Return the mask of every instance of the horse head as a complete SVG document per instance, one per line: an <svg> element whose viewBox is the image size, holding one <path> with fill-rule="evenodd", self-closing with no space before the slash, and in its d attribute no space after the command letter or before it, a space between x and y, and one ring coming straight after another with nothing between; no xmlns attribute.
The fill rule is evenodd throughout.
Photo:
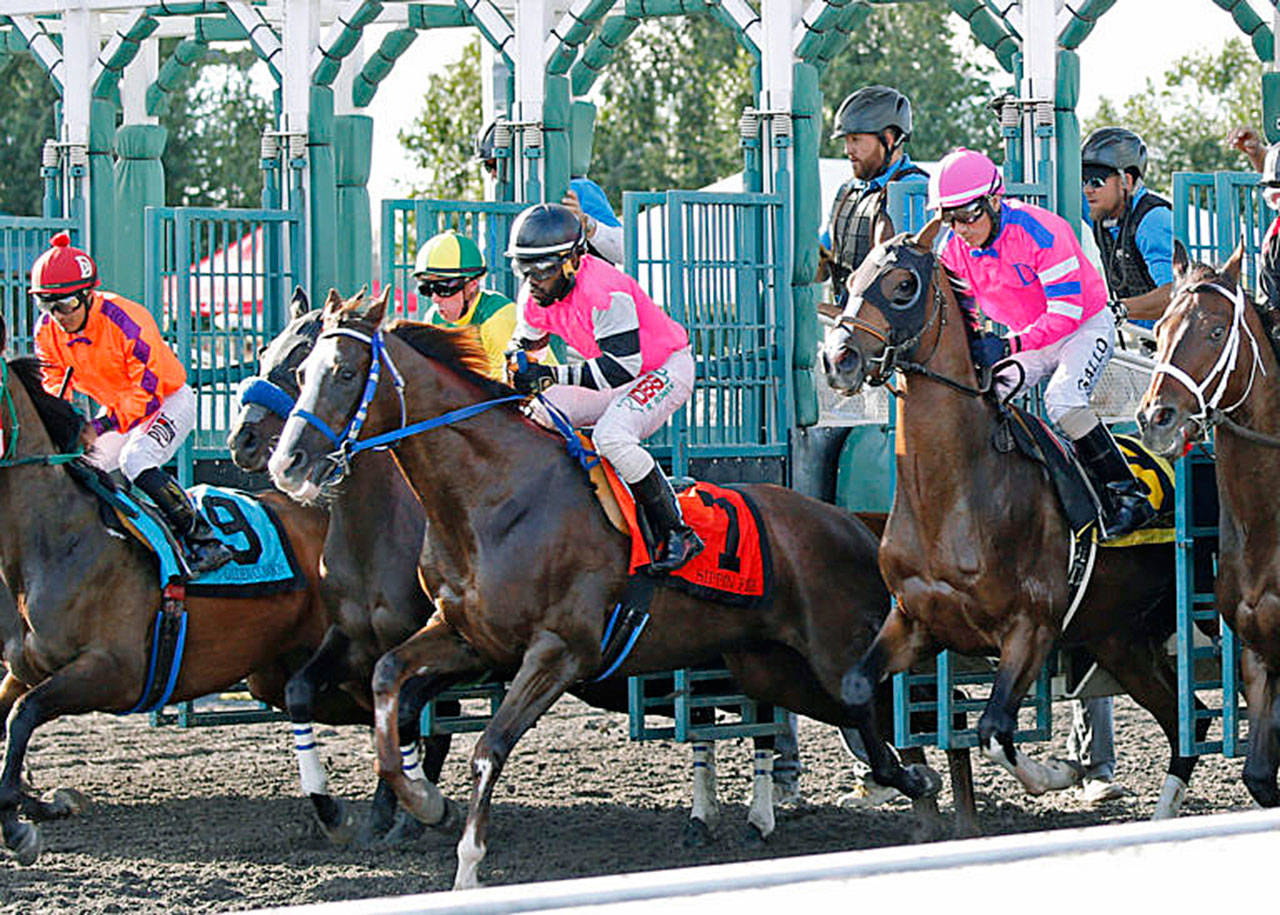
<svg viewBox="0 0 1280 915"><path fill-rule="evenodd" d="M274 339L259 351L259 373L242 381L239 391L239 409L228 434L227 442L233 461L242 469L252 472L265 471L271 451L299 391L295 372L310 351L321 329L322 313L320 309L311 310L306 293L299 287L294 292L290 305L290 321Z"/></svg>
<svg viewBox="0 0 1280 915"><path fill-rule="evenodd" d="M364 290L346 301L332 289L323 308L321 330L311 350L297 370L300 389L295 404L267 463L275 486L301 502L315 502L327 486L335 484L345 473L349 453L378 389L381 335L379 329L386 315L389 286L377 298L367 301Z"/></svg>
<svg viewBox="0 0 1280 915"><path fill-rule="evenodd" d="M941 223L935 218L914 237L904 233L885 241L872 250L850 280L848 304L836 325L827 332L822 353L823 366L830 387L843 394L856 394L864 381L873 385L885 383L902 360L911 360L928 327L938 314L934 276L937 261L931 249Z"/></svg>
<svg viewBox="0 0 1280 915"><path fill-rule="evenodd" d="M1230 412L1246 400L1257 376L1260 360L1258 321L1238 280L1239 251L1220 272L1205 264L1188 265L1185 258L1175 258L1176 289L1167 310L1155 327L1157 338L1156 366L1136 417L1144 443L1155 452L1171 457L1181 455L1196 442L1206 438L1216 416Z"/></svg>

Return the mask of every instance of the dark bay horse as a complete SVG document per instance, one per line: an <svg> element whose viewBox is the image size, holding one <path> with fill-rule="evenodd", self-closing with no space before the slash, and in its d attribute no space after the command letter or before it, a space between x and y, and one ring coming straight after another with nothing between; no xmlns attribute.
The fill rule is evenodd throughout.
<svg viewBox="0 0 1280 915"><path fill-rule="evenodd" d="M897 603L869 649L844 680L844 696L858 712L859 727L872 753L873 777L916 797L928 788L882 751L870 697L873 684L945 649L999 659L993 688L977 728L983 754L1005 767L1034 795L1075 784L1078 773L1061 760L1042 763L1025 756L1013 742L1018 708L1055 643L1083 647L1159 722L1170 742L1172 757L1155 817L1175 816L1197 759L1177 755L1178 706L1175 672L1161 645L1174 628L1174 557L1171 543L1099 550L1093 575L1077 612L1068 620L1068 530L1049 480L1039 464L993 447L999 413L993 396L981 393L968 346L967 318L955 300L949 280L931 250L940 224L935 218L917 237L899 236L874 250L853 278L849 305L839 324L828 332L822 354L829 382L838 392L855 393L864 382L885 383L896 370L904 375L898 403L899 448L895 498L880 549L880 566Z"/></svg>
<svg viewBox="0 0 1280 915"><path fill-rule="evenodd" d="M611 526L562 440L537 427L508 402L447 426L399 440L393 453L426 510L429 561L420 570L439 610L418 634L379 661L374 680L379 775L392 780L401 801L428 823L443 816L443 800L432 786L399 778L396 693L409 675L428 676L436 689L488 669L511 681L508 695L476 744L472 759L473 789L467 823L458 846L457 888L474 886L484 853L494 782L518 739L564 691L600 673L606 612L621 596L627 577L628 540ZM721 654L746 694L834 724L853 724L854 716L839 696L840 680L882 620L888 596L875 568L876 540L859 520L831 506L772 485L740 486L760 508L770 541L774 596L770 605L751 610L703 601L661 587L654 596L650 623L613 678L689 666ZM317 425L341 430L351 442L495 398L510 398L513 391L481 376L486 357L472 336L416 324L381 332L387 304L387 294L369 303L363 297L326 303L324 330L300 371L303 390L268 464L277 486L303 500L314 500L345 473L350 454Z"/></svg>
<svg viewBox="0 0 1280 915"><path fill-rule="evenodd" d="M29 357L0 363L0 425L5 451L0 461L0 572L7 597L0 610L6 674L0 688L0 716L9 716L4 768L0 780L0 823L5 843L23 865L36 861L41 847L38 828L19 818L64 814L27 795L20 784L23 762L34 729L62 715L96 711L126 712L140 700L147 678L150 649L148 633L162 600L154 559L137 543L117 537L101 522L98 498L76 484L64 468L43 461L74 450L84 418L73 406L41 389L39 364ZM280 518L295 556L309 579L305 589L253 599L217 599L189 596L185 659L170 701L184 701L224 689L247 676L257 697L281 707L285 679L322 639L325 617L315 575L325 528L324 514L271 493L263 498ZM332 723L370 722L371 714L340 693L326 696L317 716Z"/></svg>
<svg viewBox="0 0 1280 915"><path fill-rule="evenodd" d="M1203 264L1192 267L1176 262L1178 286L1167 312L1157 325L1157 366L1137 417L1144 442L1152 449L1174 459L1213 432L1219 509L1219 549L1215 586L1217 610L1242 642L1241 666L1249 717L1249 747L1242 778L1253 798L1264 807L1280 806L1277 773L1280 762L1280 538L1280 387L1280 364L1269 340L1271 334L1238 282L1239 257L1231 259L1221 273Z"/></svg>

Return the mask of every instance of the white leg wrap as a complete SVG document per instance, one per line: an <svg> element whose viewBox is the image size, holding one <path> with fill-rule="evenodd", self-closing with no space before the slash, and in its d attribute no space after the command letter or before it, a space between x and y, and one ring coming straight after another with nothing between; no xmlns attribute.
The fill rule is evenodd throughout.
<svg viewBox="0 0 1280 915"><path fill-rule="evenodd" d="M1065 762L1055 759L1045 763L1032 759L1015 747L1013 764L1009 762L1003 748L994 737L982 749L985 756L1003 767L1023 785L1028 794L1038 796L1050 791L1063 790L1073 786L1079 782L1079 773Z"/></svg>
<svg viewBox="0 0 1280 915"><path fill-rule="evenodd" d="M1187 788L1187 784L1177 776L1167 773L1152 819L1155 820L1168 819L1177 817L1184 801Z"/></svg>
<svg viewBox="0 0 1280 915"><path fill-rule="evenodd" d="M425 775L422 769L417 742L415 741L409 744L402 745L400 749L402 760L402 771L406 778L418 780L425 780Z"/></svg>
<svg viewBox="0 0 1280 915"><path fill-rule="evenodd" d="M773 750L755 750L753 766L753 793L748 815L748 823L756 829L762 838L766 838L774 831L775 823L772 792Z"/></svg>
<svg viewBox="0 0 1280 915"><path fill-rule="evenodd" d="M320 758L311 723L293 723L294 745L299 767L301 786L305 794L327 794L327 774Z"/></svg>
<svg viewBox="0 0 1280 915"><path fill-rule="evenodd" d="M716 792L715 759L715 744L711 742L699 742L691 745L693 758L693 781L691 818L698 819L709 827L715 826L719 814Z"/></svg>

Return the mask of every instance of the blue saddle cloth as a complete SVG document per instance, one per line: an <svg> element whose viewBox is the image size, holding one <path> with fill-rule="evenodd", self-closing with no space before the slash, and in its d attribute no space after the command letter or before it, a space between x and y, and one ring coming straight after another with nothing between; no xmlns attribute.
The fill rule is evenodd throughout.
<svg viewBox="0 0 1280 915"><path fill-rule="evenodd" d="M233 560L220 568L189 580L186 589L189 596L245 597L290 591L305 587L306 581L278 519L268 507L245 492L200 484L188 491L219 537L234 553ZM161 585L187 573L166 527L148 511L144 511L132 494L116 491L117 509L126 514L131 525L159 559Z"/></svg>

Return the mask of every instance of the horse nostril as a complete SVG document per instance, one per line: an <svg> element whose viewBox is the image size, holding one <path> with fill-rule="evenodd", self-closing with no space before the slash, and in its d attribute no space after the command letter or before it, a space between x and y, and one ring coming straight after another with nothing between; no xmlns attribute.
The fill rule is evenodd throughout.
<svg viewBox="0 0 1280 915"><path fill-rule="evenodd" d="M847 349L842 351L836 363L838 369L843 373L850 373L857 368L859 361L855 353Z"/></svg>

